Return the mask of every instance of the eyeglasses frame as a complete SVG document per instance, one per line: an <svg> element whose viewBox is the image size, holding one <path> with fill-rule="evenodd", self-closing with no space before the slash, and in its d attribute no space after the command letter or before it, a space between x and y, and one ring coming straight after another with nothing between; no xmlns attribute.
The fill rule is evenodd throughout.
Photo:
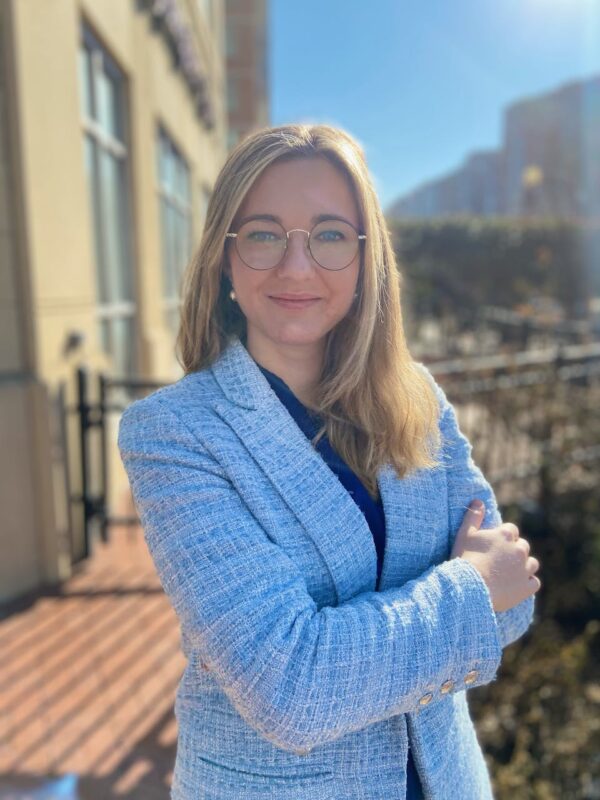
<svg viewBox="0 0 600 800"><path fill-rule="evenodd" d="M322 220L314 225L310 231L298 228L286 231L280 223L273 221L275 224L279 225L286 234L286 242L284 250L280 260L271 267L263 268L258 268L250 266L241 256L236 242L236 250L240 259L244 265L253 270L262 272L274 269L280 265L285 258L287 252L289 241L289 234L293 232L302 232L307 234L307 244L311 257L321 268L331 272L339 272L349 267L354 260L356 254L348 264L337 269L333 269L322 265L315 257L310 246L312 231L319 225L330 220ZM360 242L367 239L366 234L360 234L356 228L350 223L345 220L335 218L330 221L338 221L343 222L351 227L356 232L358 241L357 253L359 252L360 246ZM225 236L226 239L232 239L237 240L238 232L228 232ZM251 222L251 219L246 222Z"/></svg>

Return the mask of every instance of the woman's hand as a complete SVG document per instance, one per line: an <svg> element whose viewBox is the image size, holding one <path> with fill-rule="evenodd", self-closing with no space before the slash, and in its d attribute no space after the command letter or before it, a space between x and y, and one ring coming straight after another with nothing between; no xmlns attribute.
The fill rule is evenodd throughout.
<svg viewBox="0 0 600 800"><path fill-rule="evenodd" d="M536 558L529 556L530 547L527 541L519 536L519 529L513 523L505 523L494 529L479 529L484 517L484 504L476 499L470 505L457 534L451 554L451 558L460 557L469 561L480 573L489 590L494 610L498 612L508 610L539 590L541 582L535 575L539 568L539 562Z"/></svg>

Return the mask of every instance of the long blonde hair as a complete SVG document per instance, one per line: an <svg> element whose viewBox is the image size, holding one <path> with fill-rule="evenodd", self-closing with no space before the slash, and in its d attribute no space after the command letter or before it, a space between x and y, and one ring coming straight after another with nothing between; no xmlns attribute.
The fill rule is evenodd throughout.
<svg viewBox="0 0 600 800"><path fill-rule="evenodd" d="M403 328L400 297L401 280L382 211L360 145L344 131L330 126L293 124L263 129L241 141L229 156L218 177L209 202L203 237L184 277L182 310L177 342L177 357L186 374L209 366L218 358L232 338L245 336L245 319L237 304L228 297L231 286L223 270L226 262L225 237L249 189L268 166L285 158L325 157L349 179L358 206L365 242L357 288L358 297L347 316L328 334L322 371L314 407L324 424L314 442L326 433L334 449L363 482L373 498L378 496L377 471L388 462L402 478L417 469L436 466L439 435L437 421L438 405L431 382L408 352Z"/></svg>

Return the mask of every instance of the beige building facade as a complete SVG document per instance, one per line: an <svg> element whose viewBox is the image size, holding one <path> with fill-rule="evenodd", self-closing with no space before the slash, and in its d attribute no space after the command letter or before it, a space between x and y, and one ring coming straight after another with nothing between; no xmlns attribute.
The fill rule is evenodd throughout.
<svg viewBox="0 0 600 800"><path fill-rule="evenodd" d="M228 146L232 147L246 135L269 124L268 53L268 5L266 0L225 0L226 36L225 50L227 71Z"/></svg>
<svg viewBox="0 0 600 800"><path fill-rule="evenodd" d="M78 366L124 378L138 376L170 382L182 374L174 355L181 274L202 231L207 201L227 148L225 17L223 0L0 0L0 505L0 603L68 577L82 549L82 515L68 501L80 491L74 414L63 431L58 392L61 387L68 408L76 403L75 371ZM115 450L110 464L112 504L117 507L127 486ZM114 415L107 430L108 440L115 441L118 420Z"/></svg>

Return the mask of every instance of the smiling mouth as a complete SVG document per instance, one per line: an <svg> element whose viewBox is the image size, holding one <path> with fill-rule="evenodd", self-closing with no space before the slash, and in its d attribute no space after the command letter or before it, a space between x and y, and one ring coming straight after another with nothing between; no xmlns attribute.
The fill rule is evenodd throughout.
<svg viewBox="0 0 600 800"><path fill-rule="evenodd" d="M304 297L282 296L268 296L272 301L285 308L296 308L301 309L312 305L321 299L318 297Z"/></svg>

